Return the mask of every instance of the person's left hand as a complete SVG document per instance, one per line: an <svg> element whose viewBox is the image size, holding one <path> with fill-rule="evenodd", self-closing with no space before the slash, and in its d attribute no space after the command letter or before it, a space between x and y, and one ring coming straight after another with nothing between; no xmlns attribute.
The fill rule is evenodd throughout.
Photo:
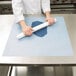
<svg viewBox="0 0 76 76"><path fill-rule="evenodd" d="M54 24L55 22L55 18L49 17L50 18L46 18L46 20L49 24L50 25Z"/></svg>

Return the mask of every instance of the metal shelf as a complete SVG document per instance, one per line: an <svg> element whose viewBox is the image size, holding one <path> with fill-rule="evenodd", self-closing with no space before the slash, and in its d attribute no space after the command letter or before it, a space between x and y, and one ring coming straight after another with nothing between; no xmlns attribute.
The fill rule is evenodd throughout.
<svg viewBox="0 0 76 76"><path fill-rule="evenodd" d="M0 4L11 4L13 2L11 1L0 1Z"/></svg>

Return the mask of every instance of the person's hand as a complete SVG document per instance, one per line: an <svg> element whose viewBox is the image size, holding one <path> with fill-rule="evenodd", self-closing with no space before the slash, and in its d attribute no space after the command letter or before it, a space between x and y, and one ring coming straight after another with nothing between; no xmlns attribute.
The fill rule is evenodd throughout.
<svg viewBox="0 0 76 76"><path fill-rule="evenodd" d="M31 36L32 35L32 31L33 31L32 27L28 26L23 26L22 29L23 33L27 36Z"/></svg>
<svg viewBox="0 0 76 76"><path fill-rule="evenodd" d="M49 24L50 25L54 24L55 22L55 18L49 17L50 18L46 18L46 20Z"/></svg>

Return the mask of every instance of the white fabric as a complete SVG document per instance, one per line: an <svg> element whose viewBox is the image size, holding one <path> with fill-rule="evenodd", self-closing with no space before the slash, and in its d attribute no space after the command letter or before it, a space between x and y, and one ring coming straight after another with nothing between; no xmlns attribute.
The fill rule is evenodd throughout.
<svg viewBox="0 0 76 76"><path fill-rule="evenodd" d="M43 10L44 14L46 11L51 11L50 8L50 0L12 0L12 4L13 12L16 18L16 22L19 22L20 20L24 20L24 18L23 14L41 14ZM41 12L41 10L42 10L42 11Z"/></svg>

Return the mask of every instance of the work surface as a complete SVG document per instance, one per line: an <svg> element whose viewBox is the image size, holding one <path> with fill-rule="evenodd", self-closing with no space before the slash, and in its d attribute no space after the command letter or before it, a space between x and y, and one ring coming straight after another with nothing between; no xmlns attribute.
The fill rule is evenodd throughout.
<svg viewBox="0 0 76 76"><path fill-rule="evenodd" d="M26 43L24 42L25 40L28 44L27 46L30 44L26 41L30 41L30 38L32 43L34 39L35 40L37 40L35 41L39 40L37 43L43 42L44 43L42 44L46 46L44 49L43 47L42 50L43 51L43 48L44 50L45 52L38 52L38 53L36 52L32 54L29 53L31 53L29 50L28 54L29 56L26 55L26 57L24 53L20 54L22 53L19 53L20 51L20 49L18 53L18 51L17 49L17 53L15 49L11 50L13 51L11 52L10 53L8 48L8 46L10 42L9 43L10 38L7 38L8 41L7 42L8 44L4 46L5 48L3 49L3 51L2 55L5 55L3 56L1 56L0 61L1 64L16 64L20 65L19 64L23 65L36 64L51 64L49 65L53 64L51 65L55 64L53 65L57 64L55 65L60 64L76 64L75 54L76 48L75 49L76 39L76 33L75 29L76 25L75 27L76 22L75 21L75 17L76 15L70 15L66 14L68 15L52 15L58 19L58 20L59 25L57 27L54 23L54 25L50 27L48 27L48 33L48 34L42 38L38 37L34 35L28 38L24 38L20 40L20 43ZM59 41L58 47L61 43L61 47L64 43L64 48L66 45L67 49L63 48L58 48L61 50L55 50L50 52L49 53L50 49L49 50L48 52L48 49L46 53L46 50L47 49L51 47L50 46L50 43L52 42L48 42L51 41L52 41L53 45L51 44L52 46L55 45L56 45L55 47L57 46L56 42L57 44ZM1 16L4 20L9 17L10 19L10 21L13 16L8 15L6 16ZM58 33L58 30L59 30L59 35L60 33L62 35L60 35L55 36L57 35L53 35ZM54 38L56 39L54 39L56 43L53 43L53 38L50 38L53 36ZM60 41L60 36L62 40L61 41L62 41L60 44L59 40ZM35 48L34 46L34 48L29 48L32 49L31 51L35 49L37 51ZM51 34L54 33L52 36L49 36L49 34ZM8 49L6 52L5 50L4 49L6 48ZM10 25L12 25L13 22L11 22ZM53 30L53 28L57 30L57 31ZM15 34L17 34L21 31L19 31ZM19 40L13 39L15 40L19 42ZM8 37L12 36L11 37L13 36L11 35L9 36L8 34ZM60 24L64 24L62 25L60 27ZM67 40L65 41L65 43L63 39ZM33 45L31 44L31 47L35 45ZM59 22L60 20L63 22ZM7 20L7 24L10 24L8 23L8 22ZM53 32L51 33L49 33L50 32L53 31ZM14 37L15 39L15 35L13 35ZM8 28L9 25L7 25ZM15 47L15 46L16 45L12 46ZM7 51L8 51L9 53L7 53ZM64 21L63 19L64 16ZM65 24L64 22L65 19ZM58 27L57 29L55 28ZM45 42L42 41L44 40ZM46 44L44 44L45 43L46 41ZM23 49L22 52L24 51ZM59 29L61 29L60 31ZM67 30L68 28L68 32ZM8 32L10 32L9 30ZM48 41L46 40L50 40ZM48 47L47 45L48 45L49 45ZM23 45L22 47L24 47ZM36 48L38 48L37 46ZM13 43L13 40L12 41ZM11 48L11 45L10 46ZM20 48L20 45L19 46ZM27 50L27 47L26 48ZM55 31L55 33L54 32Z"/></svg>
<svg viewBox="0 0 76 76"><path fill-rule="evenodd" d="M38 36L33 34L33 35L29 37L25 37L19 40L16 38L16 34L17 35L22 32L20 26L18 24L14 24L12 28L12 31L11 32L5 48L3 55L6 56L16 56L27 57L34 56L32 57L41 56L43 57L44 55L45 57L50 56L73 56L73 52L72 48L68 34L66 26L64 19L65 18L61 16L59 17L55 17L57 21L56 23L51 26L47 27L47 29L43 31L48 33L45 33L47 34L42 37L40 37ZM45 22L45 18L43 17L26 17L25 20L28 25L32 25L32 22L37 21Z"/></svg>

